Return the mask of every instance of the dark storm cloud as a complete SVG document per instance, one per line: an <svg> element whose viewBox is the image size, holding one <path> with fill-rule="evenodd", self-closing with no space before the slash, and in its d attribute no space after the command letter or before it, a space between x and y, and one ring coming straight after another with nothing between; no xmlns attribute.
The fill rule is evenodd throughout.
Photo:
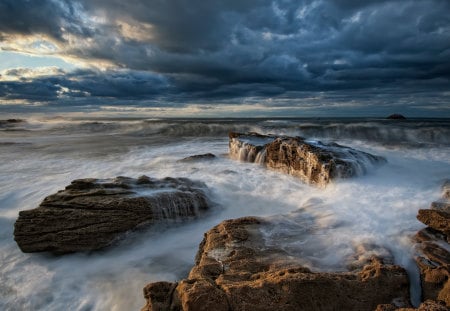
<svg viewBox="0 0 450 311"><path fill-rule="evenodd" d="M23 84L2 82L3 98L27 97L36 82L44 91L60 95L48 98L57 101L61 96L124 99L163 98L169 102L226 100L238 102L245 97L268 97L291 98L312 92L340 92L346 99L358 93L358 100L368 99L378 90L383 90L385 97L408 98L411 92L438 92L445 95L450 78L450 0L419 1L415 0L388 1L326 0L258 0L250 1L198 0L146 1L142 0L22 1L5 1L0 3L0 35L42 33L59 40L67 33L77 37L78 41L68 42L64 54L84 60L102 60L115 65L125 71L79 71L65 77L38 79ZM78 44L89 36L89 43ZM56 83L53 87L45 87L46 83Z"/></svg>
<svg viewBox="0 0 450 311"><path fill-rule="evenodd" d="M49 103L57 101L61 101L70 102L71 98L77 99L81 104L89 105L97 99L105 100L124 99L134 100L147 99L160 96L162 93L170 90L167 80L164 77L149 73L132 71L117 71L104 73L96 71L86 70L80 70L62 75L49 76L36 78L31 80L25 79L18 81L0 82L0 98L11 99L31 100L45 102ZM79 99L85 99L84 103ZM15 69L12 73L16 73Z"/></svg>
<svg viewBox="0 0 450 311"><path fill-rule="evenodd" d="M16 34L20 35L39 34L47 35L58 40L63 40L62 35L64 32L77 34L78 35L89 36L92 31L80 24L80 18L76 12L76 5L73 1L29 0L2 0L0 3L0 39L6 34Z"/></svg>

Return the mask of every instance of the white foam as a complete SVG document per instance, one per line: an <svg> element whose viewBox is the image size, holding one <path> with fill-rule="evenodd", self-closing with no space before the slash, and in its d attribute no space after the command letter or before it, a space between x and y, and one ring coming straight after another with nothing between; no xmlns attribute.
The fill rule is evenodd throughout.
<svg viewBox="0 0 450 311"><path fill-rule="evenodd" d="M386 157L389 163L362 177L338 181L324 189L310 187L294 177L267 170L258 165L230 160L226 155L228 151L228 136L193 137L164 143L164 137L133 136L127 141L115 136L105 137L101 133L82 136L73 135L39 132L5 133L5 138L33 142L25 146L3 146L0 155L0 268L0 309L72 310L111 310L138 309L145 304L141 289L149 282L161 280L174 281L186 276L194 262L194 256L205 231L225 219L247 216L273 216L280 224L267 232L268 236L286 235L284 247L289 252L302 255L305 264L316 270L344 269L344 262L357 243L371 241L387 248L394 254L395 261L406 266L417 286L417 272L411 259L412 249L411 236L425 226L416 220L417 209L429 207L430 202L440 197L441 180L450 177L450 146L435 148L391 148L343 138L340 143ZM13 226L18 211L36 207L44 197L63 188L75 179L88 177L105 178L124 176L137 177L144 174L153 177L185 177L203 181L211 188L213 200L221 205L208 217L185 224L173 224L175 228L159 227L143 233L134 233L117 247L88 255L79 254L56 257L39 254L22 254L13 240ZM219 156L215 161L182 163L176 161L190 155L209 152ZM311 225L310 234L299 240L294 235Z"/></svg>

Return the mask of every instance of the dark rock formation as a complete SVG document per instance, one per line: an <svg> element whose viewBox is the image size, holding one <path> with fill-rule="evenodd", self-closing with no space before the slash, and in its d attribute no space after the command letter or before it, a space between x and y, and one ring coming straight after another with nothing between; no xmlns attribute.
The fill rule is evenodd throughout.
<svg viewBox="0 0 450 311"><path fill-rule="evenodd" d="M400 120L405 120L406 118L406 117L400 114L392 114L388 116L387 119Z"/></svg>
<svg viewBox="0 0 450 311"><path fill-rule="evenodd" d="M229 153L232 158L243 161L254 162L262 164L269 168L299 177L309 183L320 186L324 186L333 179L338 178L346 178L364 174L369 167L386 162L384 158L360 151L334 143L327 144L317 141L308 141L299 137L280 137L268 135L262 135L255 133L244 134L231 132L229 135Z"/></svg>
<svg viewBox="0 0 450 311"><path fill-rule="evenodd" d="M422 295L424 300L428 299L442 301L450 308L450 244L450 208L449 191L450 185L448 181L444 184L442 198L438 201L432 203L430 209L420 209L417 218L429 227L418 232L415 239L418 243L416 247L418 255L415 259L420 271L422 290Z"/></svg>
<svg viewBox="0 0 450 311"><path fill-rule="evenodd" d="M4 120L0 120L0 128L4 127L7 128L13 127L17 126L17 125L25 122L24 120L20 119L2 119Z"/></svg>
<svg viewBox="0 0 450 311"><path fill-rule="evenodd" d="M123 233L136 227L166 220L180 220L192 218L208 208L208 202L205 192L206 186L202 183L183 178L166 178L160 180L142 176L137 179L118 177L114 179L85 179L75 180L63 190L45 198L38 208L30 210L21 211L15 225L14 237L22 252L37 252L48 251L58 253L95 250L108 246Z"/></svg>
<svg viewBox="0 0 450 311"><path fill-rule="evenodd" d="M392 304L387 304L379 305L375 311L448 311L449 309L442 302L438 302L430 300L428 300L424 302L417 308L399 308Z"/></svg>
<svg viewBox="0 0 450 311"><path fill-rule="evenodd" d="M205 154L195 155L184 158L178 161L179 162L192 162L204 160L212 160L216 158L217 157L213 154L211 153L207 153Z"/></svg>
<svg viewBox="0 0 450 311"><path fill-rule="evenodd" d="M286 255L284 251L274 246L267 247L260 229L269 224L265 219L250 217L237 219L225 221L208 231L200 245L195 264L187 279L174 283L161 282L148 285L144 291L148 304L141 310L222 310L226 311L243 310L373 310L380 304L387 304L397 301L400 305L408 306L409 297L408 280L405 270L395 265L384 263L382 259L375 257L368 258L365 262L360 262L359 268L351 272L332 273L328 272L313 272L299 264L296 259Z"/></svg>

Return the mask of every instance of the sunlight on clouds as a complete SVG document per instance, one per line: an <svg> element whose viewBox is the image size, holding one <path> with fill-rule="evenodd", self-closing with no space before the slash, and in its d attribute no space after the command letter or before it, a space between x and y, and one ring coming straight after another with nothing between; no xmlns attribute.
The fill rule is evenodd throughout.
<svg viewBox="0 0 450 311"><path fill-rule="evenodd" d="M152 32L153 26L149 24L135 21L127 21L117 20L116 23L121 36L126 39L131 40L142 42L148 42L154 38L154 36Z"/></svg>
<svg viewBox="0 0 450 311"><path fill-rule="evenodd" d="M20 67L18 68L7 69L0 71L0 81L25 81L30 80L41 77L49 76L64 75L65 71L60 68L56 67L48 67L26 68L22 68Z"/></svg>

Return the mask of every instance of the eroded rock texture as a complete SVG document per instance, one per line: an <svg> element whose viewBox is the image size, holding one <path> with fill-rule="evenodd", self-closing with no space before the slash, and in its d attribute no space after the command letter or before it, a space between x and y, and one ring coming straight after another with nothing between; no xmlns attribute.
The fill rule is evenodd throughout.
<svg viewBox="0 0 450 311"><path fill-rule="evenodd" d="M442 189L442 198L438 201L432 203L430 209L420 209L417 218L429 227L418 232L416 236L418 257L415 258L420 271L421 276L422 294L424 300L430 299L444 302L447 307L450 307L450 205L450 201L449 197L450 189L450 184L447 180Z"/></svg>
<svg viewBox="0 0 450 311"><path fill-rule="evenodd" d="M205 193L207 187L202 183L183 178L175 178L155 179L143 176L137 179L118 177L114 179L86 179L74 180L67 188L45 198L38 208L21 211L15 224L14 237L22 252L37 252L48 251L58 253L95 250L108 246L121 234L136 227L166 220L182 220L191 218L208 209L208 200Z"/></svg>
<svg viewBox="0 0 450 311"><path fill-rule="evenodd" d="M251 133L244 134L231 132L229 135L229 153L232 158L244 161L260 163L271 169L279 171L296 176L309 183L320 186L324 186L333 179L338 178L346 178L364 174L370 167L387 162L384 158L367 153L334 143L327 144L317 141L308 141L299 137L281 137Z"/></svg>
<svg viewBox="0 0 450 311"><path fill-rule="evenodd" d="M267 224L265 219L251 217L225 221L208 231L200 245L195 264L187 279L174 283L162 282L149 284L143 291L148 304L142 309L146 311L153 310L267 310L373 310L380 304L389 304L395 301L399 305L407 306L409 299L408 280L405 270L400 267L383 262L380 258L372 257L363 262L352 272L313 272L299 264L294 258L287 256L282 250L275 247L267 247L259 229Z"/></svg>

